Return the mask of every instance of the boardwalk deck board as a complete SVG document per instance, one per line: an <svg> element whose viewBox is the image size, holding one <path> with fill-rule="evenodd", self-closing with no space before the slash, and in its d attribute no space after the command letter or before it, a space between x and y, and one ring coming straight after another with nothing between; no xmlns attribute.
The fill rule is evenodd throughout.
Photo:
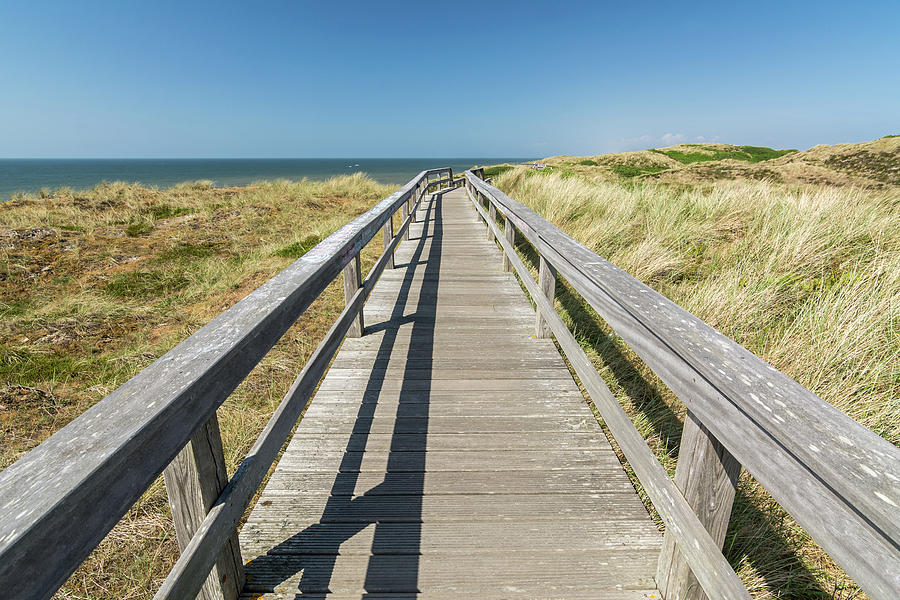
<svg viewBox="0 0 900 600"><path fill-rule="evenodd" d="M239 536L247 577L245 598L416 598L478 597L656 599L654 576L662 540L551 340L534 338L534 311L512 275L503 271L502 257L460 189L423 202L409 236L397 249L394 269L384 273L365 306L365 336L346 340Z"/></svg>

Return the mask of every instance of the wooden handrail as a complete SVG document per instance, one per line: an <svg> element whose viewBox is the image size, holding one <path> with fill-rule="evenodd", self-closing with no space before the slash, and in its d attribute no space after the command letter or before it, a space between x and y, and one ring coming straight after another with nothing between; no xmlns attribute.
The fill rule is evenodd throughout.
<svg viewBox="0 0 900 600"><path fill-rule="evenodd" d="M0 474L0 587L8 599L50 598L200 428L213 418L218 407L315 299L401 207L424 196L421 185L430 175L453 174L449 168L425 170L395 192L321 242L298 260L241 300L38 446ZM264 475L271 461L264 465L268 444L252 459L253 477L246 467L234 484L225 489L234 503L240 503L236 488L244 491L260 468Z"/></svg>
<svg viewBox="0 0 900 600"><path fill-rule="evenodd" d="M838 564L873 598L895 598L900 584L900 450L713 328L566 235L542 217L470 172L464 173L472 196L482 196L517 229L686 405L688 409L723 447L740 462ZM673 534L686 536L685 523L665 513L670 500L657 490L656 497L638 469L656 468L644 463L643 451L629 450L616 433L611 423L614 407L604 400L591 396ZM685 539L679 546L705 590L712 583L706 571L710 558L690 557L691 540ZM511 244L496 232L494 236L512 260ZM543 316L551 323L550 304Z"/></svg>

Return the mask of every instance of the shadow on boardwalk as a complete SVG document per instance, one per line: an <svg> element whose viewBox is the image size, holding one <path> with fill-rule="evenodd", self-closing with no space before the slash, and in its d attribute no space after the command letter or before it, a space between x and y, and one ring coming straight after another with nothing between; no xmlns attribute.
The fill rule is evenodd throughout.
<svg viewBox="0 0 900 600"><path fill-rule="evenodd" d="M418 417L427 423L433 353L438 279L441 263L441 196L437 194L427 207L423 232L408 264L396 266L407 269L390 320L366 328L366 332L385 330L375 363L387 362L391 357L400 327L412 322L406 370L415 369L416 378L404 376L396 414L395 427L384 482L360 496L354 496L374 414L384 382L385 369L374 369L370 375L351 435L325 507L319 522L297 533L254 561L258 567L276 572L284 582L302 571L297 598L326 598L342 544L369 526L375 525L374 536L363 588L370 593L391 589L393 598L417 598L422 519L422 494L424 490L427 428L413 434L404 430L402 447L397 444L401 417ZM419 294L415 314L403 316L412 289L417 269L425 275L420 285L430 287L428 294ZM315 553L296 555L297 561L284 561L284 554L296 553L298 547L315 547ZM429 254L424 257L426 241L431 239ZM413 390L409 381L424 385ZM402 546L402 554L397 551L398 537ZM399 490L404 503L397 503Z"/></svg>
<svg viewBox="0 0 900 600"><path fill-rule="evenodd" d="M735 497L732 515L722 552L737 571L742 563L748 563L767 589L778 592L783 599L824 600L834 598L818 586L815 576L805 565L786 535L786 513L771 500L762 507L758 497L750 497L746 484L740 484ZM684 422L665 400L660 387L646 378L628 356L623 353L610 336L613 330L567 285L560 281L556 289L556 298L571 318L579 337L586 339L611 373L616 383L629 398L634 409L651 430L650 437L656 437L665 453L677 459ZM527 242L520 241L516 247L533 267L537 267L538 255Z"/></svg>

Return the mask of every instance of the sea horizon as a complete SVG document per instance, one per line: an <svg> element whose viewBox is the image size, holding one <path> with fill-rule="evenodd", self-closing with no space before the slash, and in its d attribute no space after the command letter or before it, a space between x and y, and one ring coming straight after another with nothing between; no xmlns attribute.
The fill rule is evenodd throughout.
<svg viewBox="0 0 900 600"><path fill-rule="evenodd" d="M321 180L362 171L380 183L398 185L405 183L421 170L436 167L451 167L456 172L478 165L528 162L536 159L519 157L373 158L347 157L343 158L6 158L0 159L0 201L6 201L18 194L34 195L45 189L54 190L67 187L77 190L88 189L104 182L123 181L150 187L169 187L186 181L209 180L217 187L229 187L247 185L257 181L280 179L298 180L302 179Z"/></svg>

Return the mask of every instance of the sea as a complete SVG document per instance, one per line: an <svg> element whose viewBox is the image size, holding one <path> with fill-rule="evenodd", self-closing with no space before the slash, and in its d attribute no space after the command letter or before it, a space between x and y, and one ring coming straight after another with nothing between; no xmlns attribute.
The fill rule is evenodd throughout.
<svg viewBox="0 0 900 600"><path fill-rule="evenodd" d="M19 193L34 194L45 188L52 191L60 187L69 187L77 190L90 188L102 182L123 181L153 187L165 188L185 181L210 180L218 187L240 186L263 180L282 179L298 180L302 179L323 180L334 176L363 172L381 183L401 185L422 170L439 167L451 167L456 173L475 166L505 163L529 162L534 159L501 157L483 158L402 158L398 159L376 158L304 159L0 159L0 201L4 201Z"/></svg>

